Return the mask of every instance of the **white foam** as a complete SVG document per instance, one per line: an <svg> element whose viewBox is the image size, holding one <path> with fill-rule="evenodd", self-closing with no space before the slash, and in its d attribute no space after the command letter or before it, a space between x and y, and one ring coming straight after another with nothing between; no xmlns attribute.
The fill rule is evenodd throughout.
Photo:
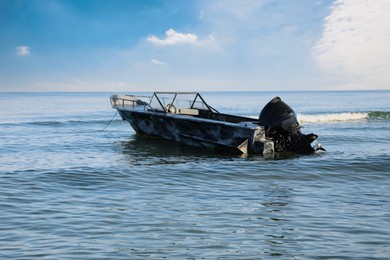
<svg viewBox="0 0 390 260"><path fill-rule="evenodd" d="M328 114L312 115L308 115L298 114L297 117L298 121L300 124L309 123L334 123L343 122L356 121L360 121L368 119L368 113L360 112L358 113L342 113Z"/></svg>
<svg viewBox="0 0 390 260"><path fill-rule="evenodd" d="M311 115L297 114L297 118L299 123L301 124L310 123L337 123L355 121L359 121L366 120L370 117L369 116L368 112L356 112L352 113L341 113L323 114ZM258 118L258 116L248 116L251 118Z"/></svg>

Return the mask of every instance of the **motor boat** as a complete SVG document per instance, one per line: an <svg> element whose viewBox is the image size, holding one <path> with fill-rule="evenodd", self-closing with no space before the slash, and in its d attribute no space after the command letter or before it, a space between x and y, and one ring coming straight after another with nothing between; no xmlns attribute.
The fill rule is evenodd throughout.
<svg viewBox="0 0 390 260"><path fill-rule="evenodd" d="M298 122L296 114L291 108L278 97L273 98L261 111L258 119L222 113L206 103L199 92L154 92L151 97L131 95L111 95L110 100L112 107L118 111L122 119L130 123L135 132L142 135L157 137L192 146L204 147L219 152L241 154L262 154L266 156L272 156L276 153L286 152L300 154L310 154L323 149L321 144L317 142L317 134L301 134L301 127Z"/></svg>

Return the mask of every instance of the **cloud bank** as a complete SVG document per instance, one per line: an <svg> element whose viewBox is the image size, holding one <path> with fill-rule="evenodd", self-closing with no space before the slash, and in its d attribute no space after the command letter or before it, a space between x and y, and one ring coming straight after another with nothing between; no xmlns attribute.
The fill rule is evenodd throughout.
<svg viewBox="0 0 390 260"><path fill-rule="evenodd" d="M368 87L389 87L390 83L390 17L389 13L390 7L390 1L386 0L365 1L347 0L338 0L332 6L330 15L325 19L322 36L313 49L314 56L321 68L332 75L340 77L353 85L358 85Z"/></svg>
<svg viewBox="0 0 390 260"><path fill-rule="evenodd" d="M197 42L198 38L197 35L188 33L188 34L179 33L172 29L170 29L165 32L166 36L163 40L153 35L149 36L146 41L148 41L155 44L163 46L167 45L171 45L187 43L193 43Z"/></svg>
<svg viewBox="0 0 390 260"><path fill-rule="evenodd" d="M17 46L16 49L16 54L19 56L28 56L30 53L30 47L26 46Z"/></svg>

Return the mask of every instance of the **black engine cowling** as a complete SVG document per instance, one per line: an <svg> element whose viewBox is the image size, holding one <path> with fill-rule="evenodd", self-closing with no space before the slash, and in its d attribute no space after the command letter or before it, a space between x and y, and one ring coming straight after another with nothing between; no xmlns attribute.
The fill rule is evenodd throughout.
<svg viewBox="0 0 390 260"><path fill-rule="evenodd" d="M271 138L274 142L274 149L278 152L293 152L303 154L313 153L315 150L311 145L312 142L316 140L318 136L312 133L307 135L301 133L299 124L294 110L291 108L278 97L275 97L263 108L259 116L259 124L265 126L266 130L266 137Z"/></svg>

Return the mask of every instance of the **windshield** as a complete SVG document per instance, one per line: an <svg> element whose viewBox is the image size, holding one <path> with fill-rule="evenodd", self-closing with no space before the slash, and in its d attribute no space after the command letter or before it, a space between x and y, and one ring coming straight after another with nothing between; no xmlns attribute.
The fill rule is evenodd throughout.
<svg viewBox="0 0 390 260"><path fill-rule="evenodd" d="M151 100L150 105L154 110L161 111L170 112L168 111L170 108L181 109L192 109L211 110L211 107L207 105L199 93L191 92L155 92Z"/></svg>

